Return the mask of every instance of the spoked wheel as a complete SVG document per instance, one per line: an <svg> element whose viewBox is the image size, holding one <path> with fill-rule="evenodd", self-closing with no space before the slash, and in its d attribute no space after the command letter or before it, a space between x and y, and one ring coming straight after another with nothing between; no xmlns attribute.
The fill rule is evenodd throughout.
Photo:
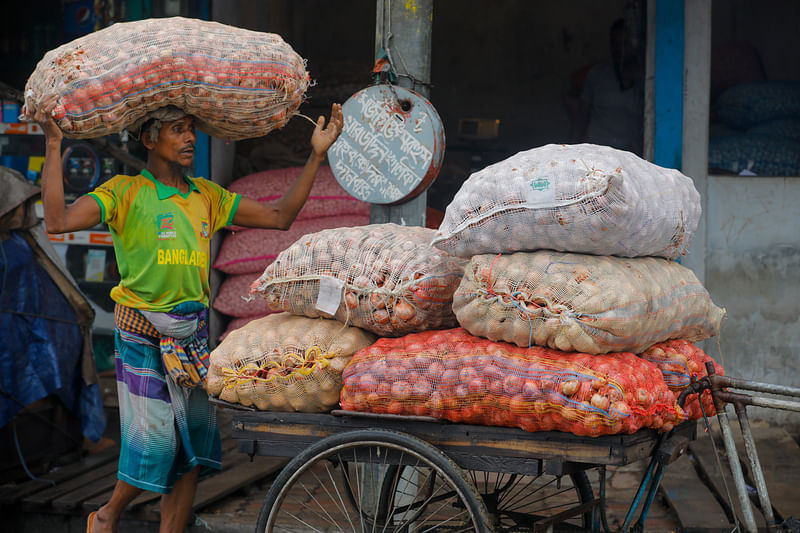
<svg viewBox="0 0 800 533"><path fill-rule="evenodd" d="M584 471L562 476L545 475L535 476L477 471L469 470L468 474L484 501L494 525L494 531L502 532L519 531L533 531L537 523L541 526L551 518L593 500L593 492L590 483ZM591 508L583 512L557 522L553 527L557 530L591 530L592 518Z"/></svg>
<svg viewBox="0 0 800 533"><path fill-rule="evenodd" d="M410 533L435 532L486 532L486 508L466 474L443 453L426 442L406 434L383 430L360 430L329 436L304 450L287 464L275 480L265 498L258 520L257 531L274 532L387 532Z"/></svg>

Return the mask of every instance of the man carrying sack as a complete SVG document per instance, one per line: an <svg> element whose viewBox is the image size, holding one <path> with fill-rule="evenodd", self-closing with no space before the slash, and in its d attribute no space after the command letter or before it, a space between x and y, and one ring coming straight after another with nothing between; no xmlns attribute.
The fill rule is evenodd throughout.
<svg viewBox="0 0 800 533"><path fill-rule="evenodd" d="M195 118L170 105L150 113L132 128L148 151L147 166L136 176L117 176L65 207L61 162L62 132L51 117L57 98L53 95L44 99L34 116L46 135L46 155L41 177L46 230L54 234L88 229L102 222L110 227L121 278L110 294L116 305L115 354L121 422L121 447L117 485L109 502L88 516L87 531L94 533L114 532L124 509L143 489L162 493L160 533L183 531L190 514L199 475L221 467L220 438L215 416L202 385L208 365L207 312L209 301L210 239L217 230L229 225L287 230L306 201L319 166L344 125L340 104L333 104L329 123L320 115L311 138L312 153L296 181L279 200L269 206L237 195L203 178L188 177L184 171L193 163L195 140Z"/></svg>

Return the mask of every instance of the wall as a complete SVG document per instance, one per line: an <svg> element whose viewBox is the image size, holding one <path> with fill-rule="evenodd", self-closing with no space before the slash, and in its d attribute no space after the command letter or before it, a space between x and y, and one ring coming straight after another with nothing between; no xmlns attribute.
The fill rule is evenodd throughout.
<svg viewBox="0 0 800 533"><path fill-rule="evenodd" d="M797 28L800 17L800 3L795 0L727 0L723 2L713 2L713 19L712 44L717 45L732 41L745 41L751 43L756 49L761 57L767 79L800 79L800 55L794 52L800 49L800 33Z"/></svg>
<svg viewBox="0 0 800 533"><path fill-rule="evenodd" d="M443 118L446 129L454 136L458 119L464 116L500 118L502 144L514 152L550 142L563 141L568 132L568 120L560 100L572 73L587 64L607 60L609 55L608 29L615 19L625 16L628 0L552 2L545 0L508 0L493 2L478 0L437 0L434 7L432 55L432 101ZM344 82L362 88L372 82L371 70L374 58L376 0L276 0L260 3L242 0L212 3L214 20L256 30L280 33L307 61L309 71L318 84L308 92L310 106Z"/></svg>
<svg viewBox="0 0 800 533"><path fill-rule="evenodd" d="M800 223L800 178L771 178L717 177L711 176L708 185L707 287L716 304L727 309L720 337L706 342L706 350L721 363L731 376L763 382L799 387L800 383L800 243L797 236ZM768 419L788 426L794 433L800 433L800 413L750 408L750 417Z"/></svg>
<svg viewBox="0 0 800 533"><path fill-rule="evenodd" d="M716 303L728 311L719 338L705 342L707 351L720 361L731 376L800 388L800 240L797 235L800 224L800 177L765 177L711 176L708 180L707 200L706 261L705 267L706 285ZM716 96L728 86L757 79L760 73L766 79L800 79L800 55L786 52L800 49L800 3L793 0L730 0L713 3L712 20L711 99L713 103ZM800 414L783 411L749 408L750 416L782 424L794 434L800 434Z"/></svg>

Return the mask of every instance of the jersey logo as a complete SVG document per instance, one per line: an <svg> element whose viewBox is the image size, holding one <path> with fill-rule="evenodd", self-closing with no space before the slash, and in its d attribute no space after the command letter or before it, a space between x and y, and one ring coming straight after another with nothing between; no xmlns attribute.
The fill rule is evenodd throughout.
<svg viewBox="0 0 800 533"><path fill-rule="evenodd" d="M204 239L208 239L210 238L209 229L209 225L208 221L204 220L201 220L201 234Z"/></svg>
<svg viewBox="0 0 800 533"><path fill-rule="evenodd" d="M174 221L173 213L170 212L158 215L157 219L158 233L158 240L164 240L175 239L177 235L173 227Z"/></svg>

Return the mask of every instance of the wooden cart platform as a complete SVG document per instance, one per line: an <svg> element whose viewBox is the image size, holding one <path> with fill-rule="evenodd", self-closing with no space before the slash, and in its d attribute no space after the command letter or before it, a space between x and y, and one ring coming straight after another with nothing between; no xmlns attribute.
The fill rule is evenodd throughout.
<svg viewBox="0 0 800 533"><path fill-rule="evenodd" d="M651 456L658 441L658 432L646 429L630 435L616 435L596 437L584 437L562 432L527 432L521 429L448 423L434 418L335 411L330 414L316 414L261 412L237 410L232 414L233 424L232 437L238 440L239 451L252 455L273 455L291 457L323 437L350 430L380 428L407 433L423 439L447 454L462 468L536 475L542 474L561 475L575 470L602 465L611 466L626 465ZM694 439L696 423L681 425L679 433Z"/></svg>

